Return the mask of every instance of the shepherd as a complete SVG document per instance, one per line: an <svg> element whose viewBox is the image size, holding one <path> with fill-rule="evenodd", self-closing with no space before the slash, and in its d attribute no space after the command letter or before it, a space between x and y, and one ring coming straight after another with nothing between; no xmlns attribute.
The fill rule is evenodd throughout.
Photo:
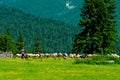
<svg viewBox="0 0 120 80"><path fill-rule="evenodd" d="M25 53L24 46L21 50L21 59L25 58Z"/></svg>

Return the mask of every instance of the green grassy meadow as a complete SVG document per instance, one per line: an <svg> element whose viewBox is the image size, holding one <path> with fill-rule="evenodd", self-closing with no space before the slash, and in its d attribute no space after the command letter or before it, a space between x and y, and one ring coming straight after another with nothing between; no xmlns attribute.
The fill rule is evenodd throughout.
<svg viewBox="0 0 120 80"><path fill-rule="evenodd" d="M27 60L23 59L23 60L19 58L0 58L0 80L120 80L120 65L116 64L108 65L96 65L78 64L73 64L74 60L72 59L65 59L67 60L61 59L56 59L56 60L52 58L46 59L25 59Z"/></svg>

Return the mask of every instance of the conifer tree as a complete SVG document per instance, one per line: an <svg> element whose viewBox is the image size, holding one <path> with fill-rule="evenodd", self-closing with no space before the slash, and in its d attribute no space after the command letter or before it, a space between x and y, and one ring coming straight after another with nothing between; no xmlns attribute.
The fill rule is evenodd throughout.
<svg viewBox="0 0 120 80"><path fill-rule="evenodd" d="M33 53L36 54L43 52L42 51L40 39L37 37L35 37L34 42L33 49Z"/></svg>
<svg viewBox="0 0 120 80"><path fill-rule="evenodd" d="M18 39L16 41L16 46L18 54L21 50L21 49L25 47L24 44L25 43L24 36L23 37L22 33L19 33Z"/></svg>
<svg viewBox="0 0 120 80"><path fill-rule="evenodd" d="M81 9L81 15L80 15L82 18L79 23L79 26L82 26L84 28L82 32L77 35L76 36L75 41L74 39L73 52L77 53L81 53L80 52L88 54L89 53L93 54L94 53L99 53L103 54L108 53L115 52L115 51L114 47L115 48L114 44L115 46L116 32L116 26L115 28L116 23L114 23L115 21L115 5L111 8L113 4L110 3L112 0L85 0L85 2L82 8ZM106 2L109 1L110 1L110 2Z"/></svg>
<svg viewBox="0 0 120 80"><path fill-rule="evenodd" d="M14 55L16 51L15 44L10 34L11 34L10 31L10 29L8 27L6 30L6 34L1 34L0 37L0 50L6 52L6 51L9 52L9 51L14 53Z"/></svg>
<svg viewBox="0 0 120 80"><path fill-rule="evenodd" d="M5 40L5 34L2 34L1 32L0 37L0 51L6 51L5 46L6 45Z"/></svg>
<svg viewBox="0 0 120 80"><path fill-rule="evenodd" d="M116 6L115 2L116 4L116 0L104 0L105 3L107 7L108 11L108 17L106 23L107 21L106 25L107 24L106 30L105 33L106 31L106 36L104 38L104 42L103 47L104 45L104 51L107 53L116 53L116 46L115 45L117 41L117 37L118 37L116 33L117 33L116 23L117 25L116 20Z"/></svg>

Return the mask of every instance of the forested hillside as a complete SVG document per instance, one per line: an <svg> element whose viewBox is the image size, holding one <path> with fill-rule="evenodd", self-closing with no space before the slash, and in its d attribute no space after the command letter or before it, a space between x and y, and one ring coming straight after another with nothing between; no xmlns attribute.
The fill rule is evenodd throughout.
<svg viewBox="0 0 120 80"><path fill-rule="evenodd" d="M0 4L12 7L18 9L19 9L27 13L32 14L37 16L41 16L45 18L51 18L63 21L64 22L70 23L71 25L71 23L77 25L80 19L80 15L79 17L81 11L80 10L80 9L82 6L84 2L84 0L0 0ZM119 25L120 21L120 0L114 0L116 1L116 5L117 9L116 7L117 21L117 26L119 30L120 28L120 23ZM68 8L72 6L74 8ZM65 5L67 5L68 3L69 7ZM120 35L120 30L118 34Z"/></svg>
<svg viewBox="0 0 120 80"><path fill-rule="evenodd" d="M80 12L80 8L81 8L84 2L84 0L0 0L0 4L1 4L15 8L23 10L24 12L32 14L37 16L41 16L47 18L52 18L57 19L62 21L71 23L76 24L80 21L79 20L80 15L79 17ZM120 0L116 0L117 13L118 17L117 16L118 22L120 22L119 19L120 21ZM65 5L68 3L69 3L69 6L74 6L74 8L69 8Z"/></svg>
<svg viewBox="0 0 120 80"><path fill-rule="evenodd" d="M72 25L66 24L66 23L55 20L49 19L45 19L28 14L26 14L23 12L22 11L7 7L3 6L0 6L0 29L3 34L8 26L10 28L13 39L16 40L19 34L20 31L24 36L25 37L25 41L27 49L31 50L32 44L33 46L33 41L34 37L38 36L40 39L42 44L43 52L69 52L67 53L71 52L71 50L72 46L71 46L73 42L73 37L78 31L77 27L76 27Z"/></svg>
<svg viewBox="0 0 120 80"><path fill-rule="evenodd" d="M73 34L74 36L79 30L78 31L77 27L73 26L74 25L78 25L78 23L81 17L80 16L80 8L82 7L84 0L0 0L0 5L5 5L4 7L0 8L0 24L2 32L5 32L6 27L10 27L14 39L16 39L20 31L24 36L26 40L27 48L30 49L33 44L33 40L35 36L39 36L41 40L44 53L45 52L61 52L59 51L66 52L70 52L71 50ZM117 22L118 34L120 37L120 9L120 0L116 0L116 6ZM71 22L73 25L69 25ZM5 6L8 6L6 9ZM16 8L14 9L10 9L12 8ZM51 19L47 19L49 18L53 18ZM12 7L11 8L7 8L10 7ZM55 20L52 20L54 19L57 19ZM64 22L59 22L62 21ZM21 10L23 11L20 11ZM37 17L38 16L40 17ZM66 24L67 23L69 24ZM66 46L63 46L64 45Z"/></svg>

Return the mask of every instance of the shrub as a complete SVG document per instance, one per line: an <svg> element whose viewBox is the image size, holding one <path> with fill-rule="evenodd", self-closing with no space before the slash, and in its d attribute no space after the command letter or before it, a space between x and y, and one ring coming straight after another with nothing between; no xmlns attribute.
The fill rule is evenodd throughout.
<svg viewBox="0 0 120 80"><path fill-rule="evenodd" d="M94 60L92 60L91 58L87 58L83 59L83 58L78 59L79 58L75 59L75 62L73 63L77 64L81 64L79 63L86 64L94 64Z"/></svg>
<svg viewBox="0 0 120 80"><path fill-rule="evenodd" d="M74 63L77 64L95 64L100 65L113 64L120 64L120 59L116 57L103 55L101 56L94 56L90 58L86 58L82 59L84 58L81 58L77 59L79 58L75 59Z"/></svg>

